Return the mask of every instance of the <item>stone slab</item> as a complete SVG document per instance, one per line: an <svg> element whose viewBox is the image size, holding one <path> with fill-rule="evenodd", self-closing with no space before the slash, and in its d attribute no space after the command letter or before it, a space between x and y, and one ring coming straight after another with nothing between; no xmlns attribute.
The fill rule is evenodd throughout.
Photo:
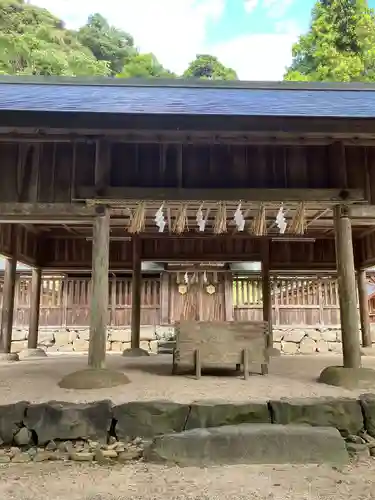
<svg viewBox="0 0 375 500"><path fill-rule="evenodd" d="M349 457L344 440L336 429L293 425L287 426L272 424L240 424L240 425L191 430L180 433L157 436L145 453L145 460L152 462L175 464L182 466L200 466L244 464L345 464L349 462Z"/></svg>
<svg viewBox="0 0 375 500"><path fill-rule="evenodd" d="M366 431L367 431L369 435L375 438L375 394L364 394L360 396L360 403L362 408L364 419Z"/></svg>
<svg viewBox="0 0 375 500"><path fill-rule="evenodd" d="M332 427L337 428L340 432L350 434L356 434L363 429L364 424L361 406L358 400L347 398L339 398L321 397L317 398L283 399L276 401L270 401L269 405L271 409L273 423L278 424L305 424L313 426Z"/></svg>
<svg viewBox="0 0 375 500"><path fill-rule="evenodd" d="M189 405L182 404L165 401L149 401L147 402L131 402L122 404L114 407L113 412L114 419L117 421L115 430L116 436L120 439L125 439L141 437L150 438L156 435L173 432L179 432L183 430L189 413Z"/></svg>
<svg viewBox="0 0 375 500"><path fill-rule="evenodd" d="M84 439L94 439L98 441L106 441L108 432L110 428L112 420L112 403L106 400L89 403L71 403L55 401L31 405L27 408L24 422L28 429L34 431L37 437L38 445L42 445L46 444L50 441L61 440Z"/></svg>
<svg viewBox="0 0 375 500"><path fill-rule="evenodd" d="M21 401L16 403L7 405L0 406L0 439L3 443L8 445L12 444L13 439L14 435L18 432L22 425L24 419L25 413L29 403L24 401Z"/></svg>
<svg viewBox="0 0 375 500"><path fill-rule="evenodd" d="M198 401L191 404L189 413L185 427L186 430L191 429L198 428L217 427L225 425L233 425L245 423L271 423L271 417L269 412L267 403L228 403L216 401Z"/></svg>

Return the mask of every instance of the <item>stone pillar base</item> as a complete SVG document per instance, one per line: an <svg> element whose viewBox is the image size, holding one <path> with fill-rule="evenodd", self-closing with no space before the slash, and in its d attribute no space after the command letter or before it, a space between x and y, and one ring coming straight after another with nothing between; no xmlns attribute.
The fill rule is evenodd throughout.
<svg viewBox="0 0 375 500"><path fill-rule="evenodd" d="M42 358L47 357L47 355L45 351L41 348L37 348L33 349L29 348L27 349L22 350L19 354L19 358L20 360L24 359L35 358Z"/></svg>
<svg viewBox="0 0 375 500"><path fill-rule="evenodd" d="M127 357L143 357L151 355L146 351L140 348L128 348L130 349L125 349L122 354L122 356Z"/></svg>
<svg viewBox="0 0 375 500"><path fill-rule="evenodd" d="M80 370L67 375L58 383L59 387L67 389L76 389L81 390L92 389L109 388L118 386L128 384L130 381L124 373L117 371L106 369L97 369L87 368L89 369Z"/></svg>
<svg viewBox="0 0 375 500"><path fill-rule="evenodd" d="M0 362L10 362L19 361L19 357L17 353L0 353Z"/></svg>

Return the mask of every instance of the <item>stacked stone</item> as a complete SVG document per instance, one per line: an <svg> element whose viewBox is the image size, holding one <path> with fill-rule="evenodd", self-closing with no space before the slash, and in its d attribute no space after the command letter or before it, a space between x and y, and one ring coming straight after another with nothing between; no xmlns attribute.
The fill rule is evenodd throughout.
<svg viewBox="0 0 375 500"><path fill-rule="evenodd" d="M39 342L39 346L48 352L78 352L87 353L89 345L89 328L78 328L40 328L38 338ZM140 347L150 353L156 354L158 351L158 339L168 338L174 330L173 327L166 327L158 326L142 326L140 333ZM107 351L120 353L131 346L131 330L129 326L125 328L108 328L107 339ZM18 353L27 348L27 344L28 328L22 329L17 328L13 330L12 345L12 352Z"/></svg>
<svg viewBox="0 0 375 500"><path fill-rule="evenodd" d="M308 354L321 353L326 354L331 352L334 353L341 353L342 349L341 340L341 331L337 328L314 328L308 329L287 328L283 329L273 329L274 347L280 350L282 353L290 355L295 354Z"/></svg>

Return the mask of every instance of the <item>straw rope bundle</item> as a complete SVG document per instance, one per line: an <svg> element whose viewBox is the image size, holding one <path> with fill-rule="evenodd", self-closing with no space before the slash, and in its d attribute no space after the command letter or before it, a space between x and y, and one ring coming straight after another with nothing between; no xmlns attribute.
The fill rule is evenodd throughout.
<svg viewBox="0 0 375 500"><path fill-rule="evenodd" d="M173 232L174 232L178 234L182 234L188 226L187 209L187 204L183 204L178 210L177 215L174 222L173 228Z"/></svg>
<svg viewBox="0 0 375 500"><path fill-rule="evenodd" d="M297 209L294 217L290 226L290 232L295 234L302 235L304 234L306 230L305 209L304 203L300 203Z"/></svg>
<svg viewBox="0 0 375 500"><path fill-rule="evenodd" d="M256 236L261 236L265 235L267 231L266 228L266 215L265 206L261 205L256 216L254 218L252 222L251 228L251 232Z"/></svg>
<svg viewBox="0 0 375 500"><path fill-rule="evenodd" d="M130 224L129 229L129 233L134 234L144 231L145 227L146 206L145 202L140 202L133 214L131 216Z"/></svg>
<svg viewBox="0 0 375 500"><path fill-rule="evenodd" d="M217 234L222 234L226 232L227 230L227 212L225 203L220 202L222 203L219 203L215 218L214 225L214 233Z"/></svg>

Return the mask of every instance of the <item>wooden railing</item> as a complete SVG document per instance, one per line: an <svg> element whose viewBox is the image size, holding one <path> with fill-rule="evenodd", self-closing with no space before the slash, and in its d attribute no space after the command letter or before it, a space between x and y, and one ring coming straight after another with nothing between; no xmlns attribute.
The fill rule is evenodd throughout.
<svg viewBox="0 0 375 500"><path fill-rule="evenodd" d="M90 280L83 278L54 278L50 277L42 280L40 315L40 326L85 326L89 325L90 299ZM131 278L123 278L119 279L111 278L109 282L109 326L116 326L130 325L131 311ZM148 325L159 324L160 298L160 280L155 278L144 278L142 282L141 301L141 324ZM28 276L17 279L15 299L14 325L20 327L28 325L30 306L31 280Z"/></svg>
<svg viewBox="0 0 375 500"><path fill-rule="evenodd" d="M299 325L339 325L340 321L337 280L333 278L274 278L271 282L271 292L273 323L276 326ZM243 277L234 279L233 288L234 319L241 321L262 320L262 283L260 278Z"/></svg>
<svg viewBox="0 0 375 500"><path fill-rule="evenodd" d="M337 280L333 277L312 277L284 278L274 277L271 283L271 291L273 322L274 326L302 325L308 326L325 325L340 325ZM224 281L219 277L217 281L215 295L209 296L205 290L196 293L201 293L202 297L195 297L195 302L190 304L192 297L181 295L178 291L174 277L170 274L170 279L166 280L154 277L143 277L141 301L141 325L165 324L168 317L168 323L174 323L190 311L195 303L193 310L195 319L206 320L224 320ZM90 299L90 282L89 278L44 277L42 284L40 315L40 326L45 327L73 326L80 327L89 325ZM229 290L233 290L233 319L240 321L262 320L262 278L255 276L233 278L233 286L229 285ZM130 326L131 314L131 277L123 277L109 279L109 326ZM15 298L14 324L18 327L28 326L30 307L31 278L27 276L17 277ZM161 320L161 301L168 309ZM162 283L168 284L168 290L162 293ZM2 300L2 284L0 280L0 307Z"/></svg>

